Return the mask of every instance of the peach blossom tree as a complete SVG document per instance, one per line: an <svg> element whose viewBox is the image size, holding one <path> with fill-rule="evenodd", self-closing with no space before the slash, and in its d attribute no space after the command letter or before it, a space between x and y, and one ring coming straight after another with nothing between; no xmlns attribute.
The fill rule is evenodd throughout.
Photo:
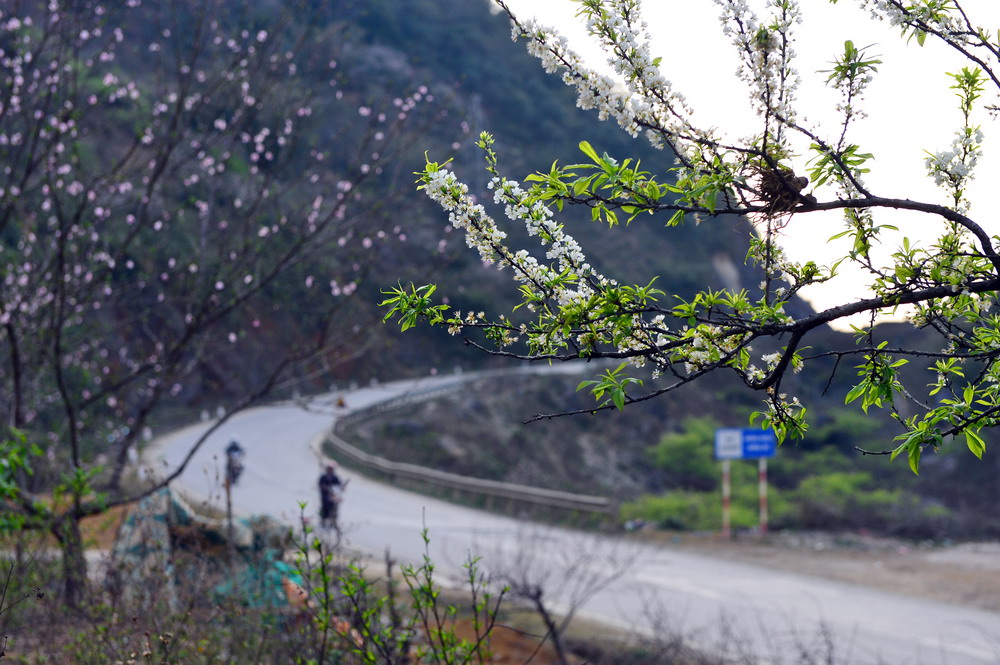
<svg viewBox="0 0 1000 665"><path fill-rule="evenodd" d="M5 458L20 460L6 468L4 520L9 527L49 529L65 552L67 601L77 602L85 580L79 519L136 497L123 489L127 466L158 412L194 392L215 390L228 396L227 415L256 403L354 334L341 316L379 243L390 242L395 231L371 212L386 201L384 163L413 141L432 96L422 87L387 99L345 86L337 64L339 38L334 25L321 29L295 11L253 13L253 3L38 1L3 3L0 10L0 400ZM281 328L291 317L308 321L296 336ZM226 380L224 385L204 386L209 367ZM170 468L160 487L183 471Z"/></svg>

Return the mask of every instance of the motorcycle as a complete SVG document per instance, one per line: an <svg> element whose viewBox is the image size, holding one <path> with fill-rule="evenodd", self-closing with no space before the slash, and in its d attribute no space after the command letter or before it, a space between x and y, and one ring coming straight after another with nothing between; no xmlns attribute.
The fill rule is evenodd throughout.
<svg viewBox="0 0 1000 665"><path fill-rule="evenodd" d="M239 455L227 455L226 474L227 483L231 486L235 486L238 482L239 478L243 471L244 467Z"/></svg>
<svg viewBox="0 0 1000 665"><path fill-rule="evenodd" d="M338 522L339 506L342 500L344 490L348 482L344 483L331 489L322 496L320 511L320 525L324 528L332 528L339 532L340 528Z"/></svg>

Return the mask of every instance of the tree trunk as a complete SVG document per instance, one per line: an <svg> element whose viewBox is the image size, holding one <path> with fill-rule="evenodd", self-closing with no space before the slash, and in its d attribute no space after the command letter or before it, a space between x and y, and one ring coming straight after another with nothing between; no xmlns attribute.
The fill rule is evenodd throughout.
<svg viewBox="0 0 1000 665"><path fill-rule="evenodd" d="M557 661L560 665L568 665L568 661L566 651L563 644L562 633L554 617L552 616L542 598L542 591L537 589L528 597L532 600L536 610L547 629L547 634L554 648Z"/></svg>
<svg viewBox="0 0 1000 665"><path fill-rule="evenodd" d="M71 608L78 608L83 601L87 583L87 565L81 532L79 519L71 512L65 515L57 521L53 528L53 532L60 544L62 551L64 591L64 603Z"/></svg>

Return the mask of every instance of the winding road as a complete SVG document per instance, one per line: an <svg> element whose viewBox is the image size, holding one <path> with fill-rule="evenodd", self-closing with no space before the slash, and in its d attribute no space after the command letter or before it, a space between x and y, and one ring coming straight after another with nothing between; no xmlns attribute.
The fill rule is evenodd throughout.
<svg viewBox="0 0 1000 665"><path fill-rule="evenodd" d="M825 644L833 644L833 662L858 664L977 665L1000 662L1000 614L888 593L863 587L798 575L614 538L537 525L449 504L367 479L357 473L343 472L350 481L341 513L346 545L364 556L379 560L387 549L397 561L418 563L426 550L421 534L426 526L430 539L428 550L440 573L456 581L463 576L462 565L470 555L480 556L486 571L542 581L554 607L561 610L579 604L579 615L665 641L679 633L704 648L735 654L752 654L762 663L799 663L798 652L826 653ZM240 513L267 514L294 525L299 522L302 502L308 516L316 514L316 480L321 470L317 445L336 419L352 411L418 391L460 385L469 375L450 375L370 386L342 393L347 406L338 408L333 395L311 400L308 405L284 404L254 409L236 415L206 440L175 485L189 497L222 503L223 448L236 435L246 450L246 471L233 492L233 505ZM211 423L207 422L180 429L153 441L142 458L146 464L168 470L175 468Z"/></svg>

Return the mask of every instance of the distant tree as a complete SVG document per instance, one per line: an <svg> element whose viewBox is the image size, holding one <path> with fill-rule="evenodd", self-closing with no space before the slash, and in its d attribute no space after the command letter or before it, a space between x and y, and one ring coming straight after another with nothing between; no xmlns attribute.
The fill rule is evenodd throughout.
<svg viewBox="0 0 1000 665"><path fill-rule="evenodd" d="M499 548L488 557L494 578L501 583L512 598L520 599L537 614L546 630L541 642L548 640L552 644L556 661L561 665L570 663L569 652L565 643L568 628L584 605L635 568L641 552L632 543L596 537L582 538L579 542L556 547L551 532L527 531L518 532L511 542ZM596 561L602 561L602 566L592 565Z"/></svg>
<svg viewBox="0 0 1000 665"><path fill-rule="evenodd" d="M124 490L127 463L158 413L200 389L224 393L228 415L250 405L307 370L358 333L344 313L377 245L393 234L375 214L388 203L384 163L410 144L431 115L426 88L380 102L344 85L337 64L339 38L336 25L314 26L311 1L270 9L253 2L16 0L0 5L0 411L4 452L17 462L3 468L5 526L49 529L64 550L67 601L76 602L86 579L79 519L135 497ZM221 383L200 387L211 367ZM181 473L169 468L161 486Z"/></svg>
<svg viewBox="0 0 1000 665"><path fill-rule="evenodd" d="M747 139L731 139L699 121L651 51L637 0L575 0L589 33L607 52L617 79L592 70L555 31L515 17L503 0L495 0L513 23L513 36L578 93L578 104L614 121L633 137L642 134L665 153L664 164L655 165L604 155L585 141L579 144L586 160L526 176L526 187L502 174L490 134L480 137L496 205L540 240L544 258L508 244L507 235L444 162L427 161L420 188L444 208L485 262L510 269L522 300L512 313L458 312L434 300L435 285L390 288L383 303L405 330L423 319L492 354L536 361L614 359L622 364L581 385L597 398L595 410L615 408L668 394L709 374L723 370L762 395L765 407L750 420L775 429L782 440L802 437L807 428L806 407L786 391L790 372L814 372L810 382L832 383L825 367L851 366L856 378L844 397L848 403L888 410L903 428L894 448L879 453L905 456L916 473L922 454L960 436L977 457L986 447L983 431L1000 423L1000 318L993 309L1000 284L999 240L971 215L968 186L982 152L981 116L998 108L988 103L1000 89L1000 41L996 30L980 26L959 0L859 1L874 21L900 32L914 47L936 39L968 60L966 66L950 74L957 99L954 143L942 151L931 146L926 161L928 200L892 198L867 186L865 176L879 165L852 137L864 110L865 94L882 62L849 40L821 77L838 94L839 125L830 133L817 130L796 112L799 75L792 43L801 14L798 0L770 0L759 14L740 0L715 0L722 13L721 29L735 46L734 57L759 123ZM759 290L704 290L688 300L662 290L655 274L639 284L626 284L598 271L556 215L569 205L589 207L592 219L613 226L649 213L670 227L723 214L747 216L758 230L748 238L747 262L759 275ZM829 266L790 260L781 244L790 219L824 211L841 211L842 226L816 232L850 239L849 251ZM819 312L792 317L788 304L817 284L836 279L838 267L853 265L870 277L869 292ZM937 222L938 237L930 243L907 237L887 259L875 249L889 227L879 216L886 210ZM913 325L939 338L939 351L884 338L874 321L905 306ZM872 324L856 328L853 344L821 352L810 350L810 337L826 325L859 315ZM934 201L935 185L947 194L945 204ZM905 370L906 363L920 363L927 372ZM895 118L881 118L888 133Z"/></svg>

